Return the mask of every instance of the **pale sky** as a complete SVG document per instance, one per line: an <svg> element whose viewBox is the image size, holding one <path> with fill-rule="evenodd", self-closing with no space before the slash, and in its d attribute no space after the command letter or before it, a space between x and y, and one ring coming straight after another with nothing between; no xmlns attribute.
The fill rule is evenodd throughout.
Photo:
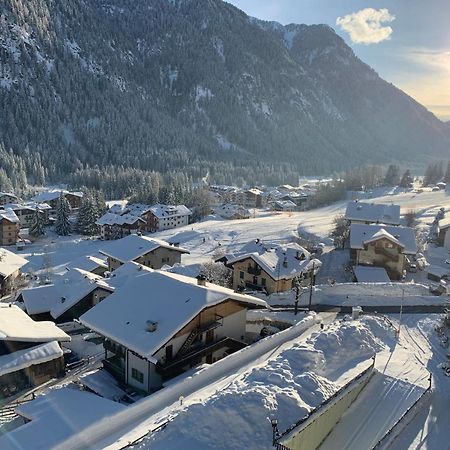
<svg viewBox="0 0 450 450"><path fill-rule="evenodd" d="M450 120L450 0L275 0L227 0L250 15L266 20L274 20L284 24L293 23L304 23L308 24L325 23L333 27L345 40L362 60L374 68L383 78L399 87L444 120Z"/></svg>

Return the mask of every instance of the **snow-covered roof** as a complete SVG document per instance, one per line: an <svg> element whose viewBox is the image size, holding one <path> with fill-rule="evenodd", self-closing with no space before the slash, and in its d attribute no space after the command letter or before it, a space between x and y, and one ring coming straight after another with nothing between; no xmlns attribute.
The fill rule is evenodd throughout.
<svg viewBox="0 0 450 450"><path fill-rule="evenodd" d="M435 276L441 278L450 276L450 270L446 268L439 266L435 265L431 265L424 268L427 273Z"/></svg>
<svg viewBox="0 0 450 450"><path fill-rule="evenodd" d="M5 205L5 209L1 210L0 211L0 220L4 219L10 222L15 223L19 223L20 221L19 219L13 210L7 207L7 205Z"/></svg>
<svg viewBox="0 0 450 450"><path fill-rule="evenodd" d="M62 341L70 341L70 337L52 322L46 321L34 321L21 309L18 306L4 303L0 305L0 340L7 341L34 342L48 342L53 340Z"/></svg>
<svg viewBox="0 0 450 450"><path fill-rule="evenodd" d="M229 299L235 300L252 306L267 307L266 302L257 298L236 293L230 289L208 283L204 286L199 286L196 279L161 271L150 271L142 276L131 280L102 302L81 316L80 320L84 325L106 337L130 349L143 357L152 360L152 356L181 329L204 309L221 303ZM146 330L148 321L157 322L157 329L153 333Z"/></svg>
<svg viewBox="0 0 450 450"><path fill-rule="evenodd" d="M287 279L291 279L302 273L312 270L313 264L315 272L321 267L322 263L318 259L309 260L310 254L297 244L293 243L294 244L280 245L267 249L261 252L245 253L228 260L228 264L232 265L237 262L250 258L262 268L269 276L275 280ZM302 255L304 256L302 260Z"/></svg>
<svg viewBox="0 0 450 450"><path fill-rule="evenodd" d="M153 270L148 267L131 261L130 261L123 264L112 272L108 274L104 281L113 290L119 288L131 280L131 279L139 277Z"/></svg>
<svg viewBox="0 0 450 450"><path fill-rule="evenodd" d="M297 205L293 202L290 200L279 200L275 202L275 206L276 205L284 209L285 208L295 208Z"/></svg>
<svg viewBox="0 0 450 450"><path fill-rule="evenodd" d="M396 238L391 234L388 232L383 228L382 228L376 232L373 236L364 241L364 244L369 244L367 243L375 242L383 238L389 240L394 243L400 246L400 247L404 247L404 245Z"/></svg>
<svg viewBox="0 0 450 450"><path fill-rule="evenodd" d="M390 225L400 225L400 206L392 204L381 204L367 203L358 201L348 203L345 215L346 220L389 224Z"/></svg>
<svg viewBox="0 0 450 450"><path fill-rule="evenodd" d="M145 214L151 210L152 206L150 205L138 203L134 203L132 204L127 204L123 212L127 211L126 212L135 216L140 216L144 214Z"/></svg>
<svg viewBox="0 0 450 450"><path fill-rule="evenodd" d="M21 268L28 263L28 260L4 248L0 248L0 276L5 278L9 276Z"/></svg>
<svg viewBox="0 0 450 450"><path fill-rule="evenodd" d="M365 243L384 237L377 233L383 230L392 237L404 248L403 251L404 254L417 254L417 247L414 230L408 227L392 226L369 224L352 224L350 228L350 247L353 249L364 249L364 245Z"/></svg>
<svg viewBox="0 0 450 450"><path fill-rule="evenodd" d="M14 211L26 210L35 211L37 208L39 211L43 211L51 209L50 205L46 203L24 202L26 203L13 203L7 204L2 207L5 209L11 209Z"/></svg>
<svg viewBox="0 0 450 450"><path fill-rule="evenodd" d="M244 207L240 205L232 204L228 203L228 204L221 205L221 206L215 209L215 213L225 218L228 218L236 216L236 215L245 218L249 218L251 215L250 211Z"/></svg>
<svg viewBox="0 0 450 450"><path fill-rule="evenodd" d="M73 306L96 289L101 288L108 290L112 290L103 277L81 269L75 268L69 270L53 284L29 289L24 289L21 293L27 312L31 315L49 312L52 317L56 319Z"/></svg>
<svg viewBox="0 0 450 450"><path fill-rule="evenodd" d="M150 208L151 212L158 218L165 218L175 216L188 216L192 214L191 210L184 205L175 205L177 206L172 205L156 204Z"/></svg>
<svg viewBox="0 0 450 450"><path fill-rule="evenodd" d="M115 214L108 212L101 217L95 223L100 226L109 225L111 226L116 225L122 226L123 225L132 225L139 221L144 222L140 217L131 214L127 214L121 215Z"/></svg>
<svg viewBox="0 0 450 450"><path fill-rule="evenodd" d="M31 421L0 437L0 449L5 450L30 449L49 449L64 445L64 441L74 435L82 435L83 431L95 422L107 419L125 408L122 404L106 399L91 393L73 388L65 387L65 388L49 390L47 394L39 396L34 400L22 404L16 408L16 412ZM85 448L91 447L87 441Z"/></svg>
<svg viewBox="0 0 450 450"><path fill-rule="evenodd" d="M1 197L5 197L7 196L13 198L17 198L17 196L12 193L2 192L0 192L0 199Z"/></svg>
<svg viewBox="0 0 450 450"><path fill-rule="evenodd" d="M439 225L438 225L440 230L446 229L450 227L450 217L446 217L446 218L439 220Z"/></svg>
<svg viewBox="0 0 450 450"><path fill-rule="evenodd" d="M255 188L250 188L252 189L248 189L244 192L249 193L255 195L262 195L263 193L263 191L259 189Z"/></svg>
<svg viewBox="0 0 450 450"><path fill-rule="evenodd" d="M66 190L48 190L50 191L45 191L37 195L32 198L32 201L42 203L42 202L46 202L58 199L61 195L62 194L66 195L68 194L82 198L84 193L80 192L70 192Z"/></svg>
<svg viewBox="0 0 450 450"><path fill-rule="evenodd" d="M57 341L52 341L22 350L0 356L0 376L21 370L31 366L51 361L62 356L63 352Z"/></svg>
<svg viewBox="0 0 450 450"><path fill-rule="evenodd" d="M358 266L353 267L354 274L358 282L365 283L389 283L390 279L385 269L380 267Z"/></svg>
<svg viewBox="0 0 450 450"><path fill-rule="evenodd" d="M129 261L133 261L140 257L161 247L182 253L189 253L189 251L182 248L173 246L164 241L146 236L139 236L135 234L132 234L121 239L115 241L106 246L104 250L100 250L100 253L117 260L123 263Z"/></svg>
<svg viewBox="0 0 450 450"><path fill-rule="evenodd" d="M108 267L107 262L103 259L97 257L91 256L84 256L70 262L67 266L68 269L72 269L77 268L85 271L90 272L99 268L107 269Z"/></svg>

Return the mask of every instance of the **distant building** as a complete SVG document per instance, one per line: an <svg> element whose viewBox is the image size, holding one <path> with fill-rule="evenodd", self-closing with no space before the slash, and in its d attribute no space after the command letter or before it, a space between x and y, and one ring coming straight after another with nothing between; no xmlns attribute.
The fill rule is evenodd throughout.
<svg viewBox="0 0 450 450"><path fill-rule="evenodd" d="M109 212L106 213L95 222L100 228L100 235L103 240L110 240L119 239L137 232L143 231L145 227L145 220L138 216L128 214L120 215Z"/></svg>
<svg viewBox="0 0 450 450"><path fill-rule="evenodd" d="M22 257L13 253L6 249L0 247L0 297L1 297L9 293L15 281L21 275L21 271L22 267L26 265L29 261Z"/></svg>
<svg viewBox="0 0 450 450"><path fill-rule="evenodd" d="M140 236L132 234L124 238L111 243L99 252L107 257L109 271L113 271L126 262L132 261L154 269L158 269L166 265L172 266L177 263L181 263L181 256L190 252L182 248L173 246L164 241L144 236Z"/></svg>
<svg viewBox="0 0 450 450"><path fill-rule="evenodd" d="M223 218L231 220L242 219L247 219L251 217L250 211L244 207L240 205L234 204L225 204L215 209L215 213Z"/></svg>
<svg viewBox="0 0 450 450"><path fill-rule="evenodd" d="M379 225L352 224L350 230L350 237L351 259L353 264L358 265L380 267L385 268L391 280L397 280L401 279L409 263L409 257L417 254L417 247L413 228Z"/></svg>
<svg viewBox="0 0 450 450"><path fill-rule="evenodd" d="M7 246L16 244L19 236L20 224L20 220L14 212L13 210L9 209L0 210L0 245Z"/></svg>
<svg viewBox="0 0 450 450"><path fill-rule="evenodd" d="M0 303L0 399L8 397L17 393L26 388L37 386L50 380L64 375L64 362L63 353L59 342L70 341L70 337L53 323L49 322L36 322L31 319L19 307Z"/></svg>
<svg viewBox="0 0 450 450"><path fill-rule="evenodd" d="M31 201L38 203L47 203L51 208L51 212L55 212L57 207L58 201L62 193L67 200L70 206L71 210L77 210L80 208L84 194L81 192L70 192L66 190L48 190L50 191L45 191L33 197Z"/></svg>
<svg viewBox="0 0 450 450"><path fill-rule="evenodd" d="M367 203L359 201L356 201L348 203L345 215L345 218L352 223L373 224L400 225L400 206L392 204L383 204Z"/></svg>
<svg viewBox="0 0 450 450"><path fill-rule="evenodd" d="M245 206L247 207L254 208L258 208L262 206L262 199L263 191L259 189L255 188L251 188L253 189L248 189L244 191L245 197Z"/></svg>
<svg viewBox="0 0 450 450"><path fill-rule="evenodd" d="M9 204L4 206L5 210L11 210L15 213L18 218L20 222L20 228L30 228L33 223L37 209L44 224L49 224L49 213L52 209L49 204L43 203L36 203L28 202L30 203L18 204Z"/></svg>
<svg viewBox="0 0 450 450"><path fill-rule="evenodd" d="M233 269L233 288L236 290L245 289L266 291L269 294L287 291L294 287L297 279L307 285L310 281L311 276L315 276L321 266L321 262L315 259L311 259L310 253L300 246L296 244L288 244L283 246L278 245L270 247L261 246L259 251L241 254L237 256L227 259L226 265Z"/></svg>
<svg viewBox="0 0 450 450"><path fill-rule="evenodd" d="M1 206L17 202L18 200L17 196L11 193L8 193L0 192L0 206Z"/></svg>
<svg viewBox="0 0 450 450"><path fill-rule="evenodd" d="M106 354L103 366L120 381L141 392L149 393L161 388L163 382L178 375L191 368L203 363L210 364L245 346L246 315L247 309L257 307L262 308L267 306L263 300L235 293L231 290L183 276L162 272L151 271L127 283L105 301L95 307L81 317L80 321L87 327L106 338L104 343Z"/></svg>
<svg viewBox="0 0 450 450"><path fill-rule="evenodd" d="M148 231L161 231L185 226L189 224L189 218L192 214L192 211L183 205L176 205L178 206L158 204L153 206L152 206L148 212L149 215L148 220L150 229Z"/></svg>
<svg viewBox="0 0 450 450"><path fill-rule="evenodd" d="M288 212L292 212L296 210L297 206L295 203L289 200L280 200L273 203L274 207L273 205L274 210L279 211Z"/></svg>

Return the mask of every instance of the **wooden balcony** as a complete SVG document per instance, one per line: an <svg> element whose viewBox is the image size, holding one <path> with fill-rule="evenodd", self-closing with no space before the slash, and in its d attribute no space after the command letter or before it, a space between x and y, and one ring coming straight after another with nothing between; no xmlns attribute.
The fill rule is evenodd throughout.
<svg viewBox="0 0 450 450"><path fill-rule="evenodd" d="M201 362L202 358L215 352L222 349L228 349L229 353L233 353L247 346L246 344L240 341L227 337L225 337L220 340L207 345L203 345L198 347L192 351L173 360L166 364L157 363L156 370L165 380L171 378L183 372L183 368L187 366L193 367Z"/></svg>
<svg viewBox="0 0 450 450"><path fill-rule="evenodd" d="M256 266L253 266L249 265L247 269L247 273L248 273L255 276L260 276L262 272L260 267Z"/></svg>

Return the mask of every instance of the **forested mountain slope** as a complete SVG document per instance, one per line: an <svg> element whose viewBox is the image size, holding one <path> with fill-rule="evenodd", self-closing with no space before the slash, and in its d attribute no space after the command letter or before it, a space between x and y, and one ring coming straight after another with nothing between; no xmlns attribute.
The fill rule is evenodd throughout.
<svg viewBox="0 0 450 450"><path fill-rule="evenodd" d="M323 174L370 162L383 163L406 160L420 164L427 158L446 158L450 149L448 127L415 101L379 77L375 71L358 59L340 37L326 25L282 25L252 19L234 7L219 0L0 0L0 164L11 177L27 177L32 181L53 180L78 182L87 178L92 183L104 173L123 173L131 169L182 172L194 179L210 174L212 181L223 182L239 179L275 183L298 174Z"/></svg>

